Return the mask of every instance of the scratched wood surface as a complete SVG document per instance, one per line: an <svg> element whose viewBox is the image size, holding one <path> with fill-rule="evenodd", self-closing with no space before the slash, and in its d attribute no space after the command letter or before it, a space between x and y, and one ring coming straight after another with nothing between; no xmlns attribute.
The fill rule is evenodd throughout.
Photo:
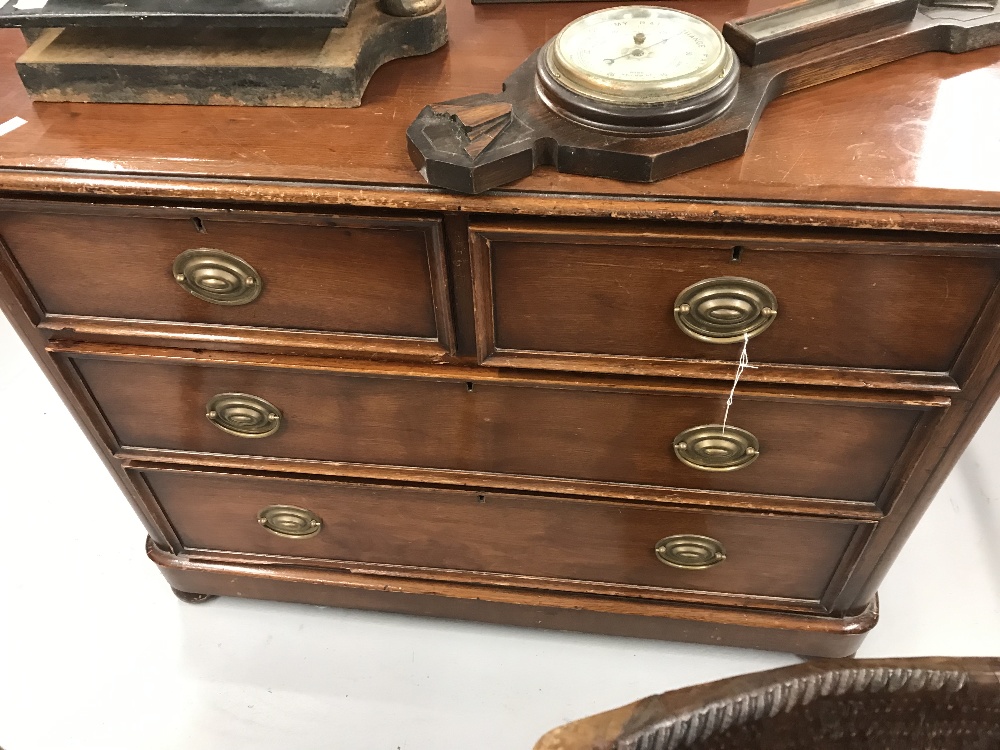
<svg viewBox="0 0 1000 750"><path fill-rule="evenodd" d="M475 93L498 90L503 80L532 51L574 17L602 6L595 3L524 4L473 6L465 0L452 0L448 6L450 41L445 48L424 57L392 62L376 72L359 109L347 111L170 106L31 103L16 77L12 61L24 48L17 30L3 31L0 112L24 117L28 124L0 139L0 186L21 189L39 182L4 170L23 168L88 172L81 191L95 182L89 176L119 174L231 177L423 187L406 153L404 130L424 105ZM993 125L1000 117L1000 48L958 55L926 54L782 98L768 109L745 156L646 186L559 174L546 168L506 189L500 196L527 190L631 196L804 201L1000 208L1000 148ZM715 24L776 4L770 0L680 1L676 7L702 15ZM460 201L474 211L502 208L494 195ZM338 198L349 202L358 197L349 190ZM549 211L554 198L531 210ZM385 196L387 202L413 196ZM132 188L145 189L140 179Z"/></svg>

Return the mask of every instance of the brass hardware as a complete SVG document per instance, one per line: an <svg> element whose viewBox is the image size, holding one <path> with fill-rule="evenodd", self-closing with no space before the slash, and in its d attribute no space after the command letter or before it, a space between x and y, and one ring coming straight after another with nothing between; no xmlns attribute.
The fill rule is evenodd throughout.
<svg viewBox="0 0 1000 750"><path fill-rule="evenodd" d="M180 286L198 298L214 304L225 305L243 305L254 301L261 293L263 284L260 276L246 261L232 254L219 250L207 248L198 248L184 251L175 259L172 269L173 276Z"/></svg>
<svg viewBox="0 0 1000 750"><path fill-rule="evenodd" d="M760 451L759 443L756 437L748 431L732 426L726 426L724 432L722 425L703 425L684 430L674 439L673 446L677 457L688 466L705 471L732 471L746 467L758 458Z"/></svg>
<svg viewBox="0 0 1000 750"><path fill-rule="evenodd" d="M300 539L312 537L320 532L322 525L322 521L316 514L309 510L293 506L281 505L273 505L262 509L258 515L258 523L270 532L282 537Z"/></svg>
<svg viewBox="0 0 1000 750"><path fill-rule="evenodd" d="M739 277L720 277L700 281L684 289L676 299L674 313L677 324L686 335L701 341L722 344L742 341L744 334L751 338L761 333L771 325L777 314L777 300L772 291L765 285L753 280Z"/></svg>
<svg viewBox="0 0 1000 750"><path fill-rule="evenodd" d="M442 0L378 0L378 6L380 10L388 15L398 17L412 17L426 14L432 12L440 6Z"/></svg>
<svg viewBox="0 0 1000 750"><path fill-rule="evenodd" d="M219 429L236 436L247 438L261 438L269 436L277 432L281 424L282 415L280 411L266 400L253 395L238 393L222 393L213 397L206 406L206 418Z"/></svg>
<svg viewBox="0 0 1000 750"><path fill-rule="evenodd" d="M658 541L654 547L656 557L663 563L670 566L684 569L695 570L705 569L720 563L726 559L726 552L721 542L710 537L691 534L681 534L666 537Z"/></svg>

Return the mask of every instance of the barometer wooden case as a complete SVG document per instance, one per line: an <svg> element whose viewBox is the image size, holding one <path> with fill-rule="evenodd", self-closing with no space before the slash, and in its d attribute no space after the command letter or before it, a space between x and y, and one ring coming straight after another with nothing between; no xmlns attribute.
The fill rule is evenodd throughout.
<svg viewBox="0 0 1000 750"><path fill-rule="evenodd" d="M465 193L479 193L529 175L538 165L551 164L560 171L639 182L651 182L744 153L764 107L777 96L926 51L964 52L1000 43L1000 15L995 0L957 0L918 5L917 0L807 0L727 23L721 32L698 16L662 7L629 6L600 10L572 21L512 73L500 94L478 94L425 107L406 132L412 161L430 184Z"/></svg>

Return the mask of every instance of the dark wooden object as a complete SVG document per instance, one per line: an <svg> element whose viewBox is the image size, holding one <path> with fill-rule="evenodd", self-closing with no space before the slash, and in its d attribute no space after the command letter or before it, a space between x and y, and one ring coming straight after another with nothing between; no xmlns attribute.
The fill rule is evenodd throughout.
<svg viewBox="0 0 1000 750"><path fill-rule="evenodd" d="M391 60L434 52L448 41L445 5L419 16L397 17L381 11L376 0L360 0L345 28L331 28L339 24L322 21L305 28L290 27L232 28L228 25L201 28L91 27L56 28L47 30L16 63L26 89L36 101L51 101L307 107L359 107L366 87L377 68Z"/></svg>
<svg viewBox="0 0 1000 750"><path fill-rule="evenodd" d="M730 750L766 747L817 750L964 750L1000 747L1000 658L927 658L902 659L822 660L708 683L649 697L623 707L566 724L542 736L534 750L670 750Z"/></svg>
<svg viewBox="0 0 1000 750"><path fill-rule="evenodd" d="M26 10L17 8L15 3L6 4L0 10L0 26L31 27L97 26L114 27L133 27L137 25L163 27L188 25L188 33L195 33L196 28L224 26L242 28L281 27L340 27L346 25L356 0L287 0L279 4L266 0L202 0L178 3L174 0L131 0L127 3L96 3L91 0L49 0L40 8Z"/></svg>
<svg viewBox="0 0 1000 750"><path fill-rule="evenodd" d="M914 55L932 51L962 53L1000 44L1000 11L929 8L921 6L911 22L880 27L841 39L809 46L823 38L778 40L780 58L765 54L763 61L753 47L741 43L738 49L745 57L733 103L717 118L685 131L661 135L619 134L597 126L581 125L554 112L539 96L537 86L537 49L507 78L500 94L475 94L424 108L407 131L410 156L421 175L431 184L458 192L477 194L525 177L542 165L551 165L560 171L637 182L653 182L744 153L764 108L776 97ZM491 131L489 142L469 151L470 136L454 112L502 105L511 105L510 121L502 129Z"/></svg>
<svg viewBox="0 0 1000 750"><path fill-rule="evenodd" d="M191 593L172 588L172 591L179 600L188 604L199 604L207 602L217 598L216 596L205 594Z"/></svg>
<svg viewBox="0 0 1000 750"><path fill-rule="evenodd" d="M424 104L500 85L501 76L580 11L563 5L475 8L455 1L448 8L453 37L448 49L379 70L359 110L325 110L30 103L10 65L0 68L3 107L29 122L0 139L0 304L68 402L149 530L149 553L174 589L196 595L231 595L841 656L853 653L877 619L876 589L918 519L1000 393L1000 301L997 296L1000 189L991 160L961 157L994 148L996 128L975 118L994 102L999 48L955 56L920 56L777 100L763 117L748 156L655 184L624 183L541 170L509 189L471 198L422 186L405 153L405 128ZM759 432L761 454L746 468L712 475L681 464L672 445L677 429L720 421L740 346L693 340L678 329L672 307L685 285L720 275L756 280L774 291L779 311L772 325L750 341L751 370L737 392L730 423ZM197 296L175 278L174 263L194 249L240 258L259 274L258 294L245 304L218 305ZM263 398L281 412L279 429L264 438L236 437L208 419L207 402L222 391ZM717 538L727 559L701 571L671 567L657 559L656 542L673 534ZM258 518L272 504L316 513L323 528L308 538L277 537ZM689 8L719 24L747 8L715 0ZM464 121L484 135L504 111L490 109ZM6 34L8 63L17 55L18 33Z"/></svg>
<svg viewBox="0 0 1000 750"><path fill-rule="evenodd" d="M770 11L727 22L723 28L724 37L746 65L752 66L809 50L822 44L849 38L863 32L912 21L920 5L919 0L897 0L872 6L862 5L855 9L844 9L836 17L798 26L792 30L759 38L753 32L753 26L765 23L770 19L780 20L821 4L815 0L798 0Z"/></svg>

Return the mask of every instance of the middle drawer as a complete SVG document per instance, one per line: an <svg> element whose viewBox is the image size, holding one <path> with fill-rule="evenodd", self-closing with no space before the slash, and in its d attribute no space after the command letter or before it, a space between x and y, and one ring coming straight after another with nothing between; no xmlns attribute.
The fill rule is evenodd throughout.
<svg viewBox="0 0 1000 750"><path fill-rule="evenodd" d="M425 369L423 376L324 369L308 370L222 365L195 358L177 361L87 355L72 358L125 452L130 448L261 457L386 467L402 473L421 467L451 473L447 481L476 483L482 474L579 481L564 491L600 493L586 483L879 502L893 469L910 442L927 431L916 428L943 410L929 404L852 401L775 395L749 390L738 395L729 417L730 430L721 437L679 438L687 429L721 423L728 391L722 386L693 389L677 386L628 390L593 384L499 378L475 381L456 379L466 371ZM735 470L703 470L690 465L692 456L711 462L747 434L756 442L756 451ZM685 439L687 452L677 449Z"/></svg>

